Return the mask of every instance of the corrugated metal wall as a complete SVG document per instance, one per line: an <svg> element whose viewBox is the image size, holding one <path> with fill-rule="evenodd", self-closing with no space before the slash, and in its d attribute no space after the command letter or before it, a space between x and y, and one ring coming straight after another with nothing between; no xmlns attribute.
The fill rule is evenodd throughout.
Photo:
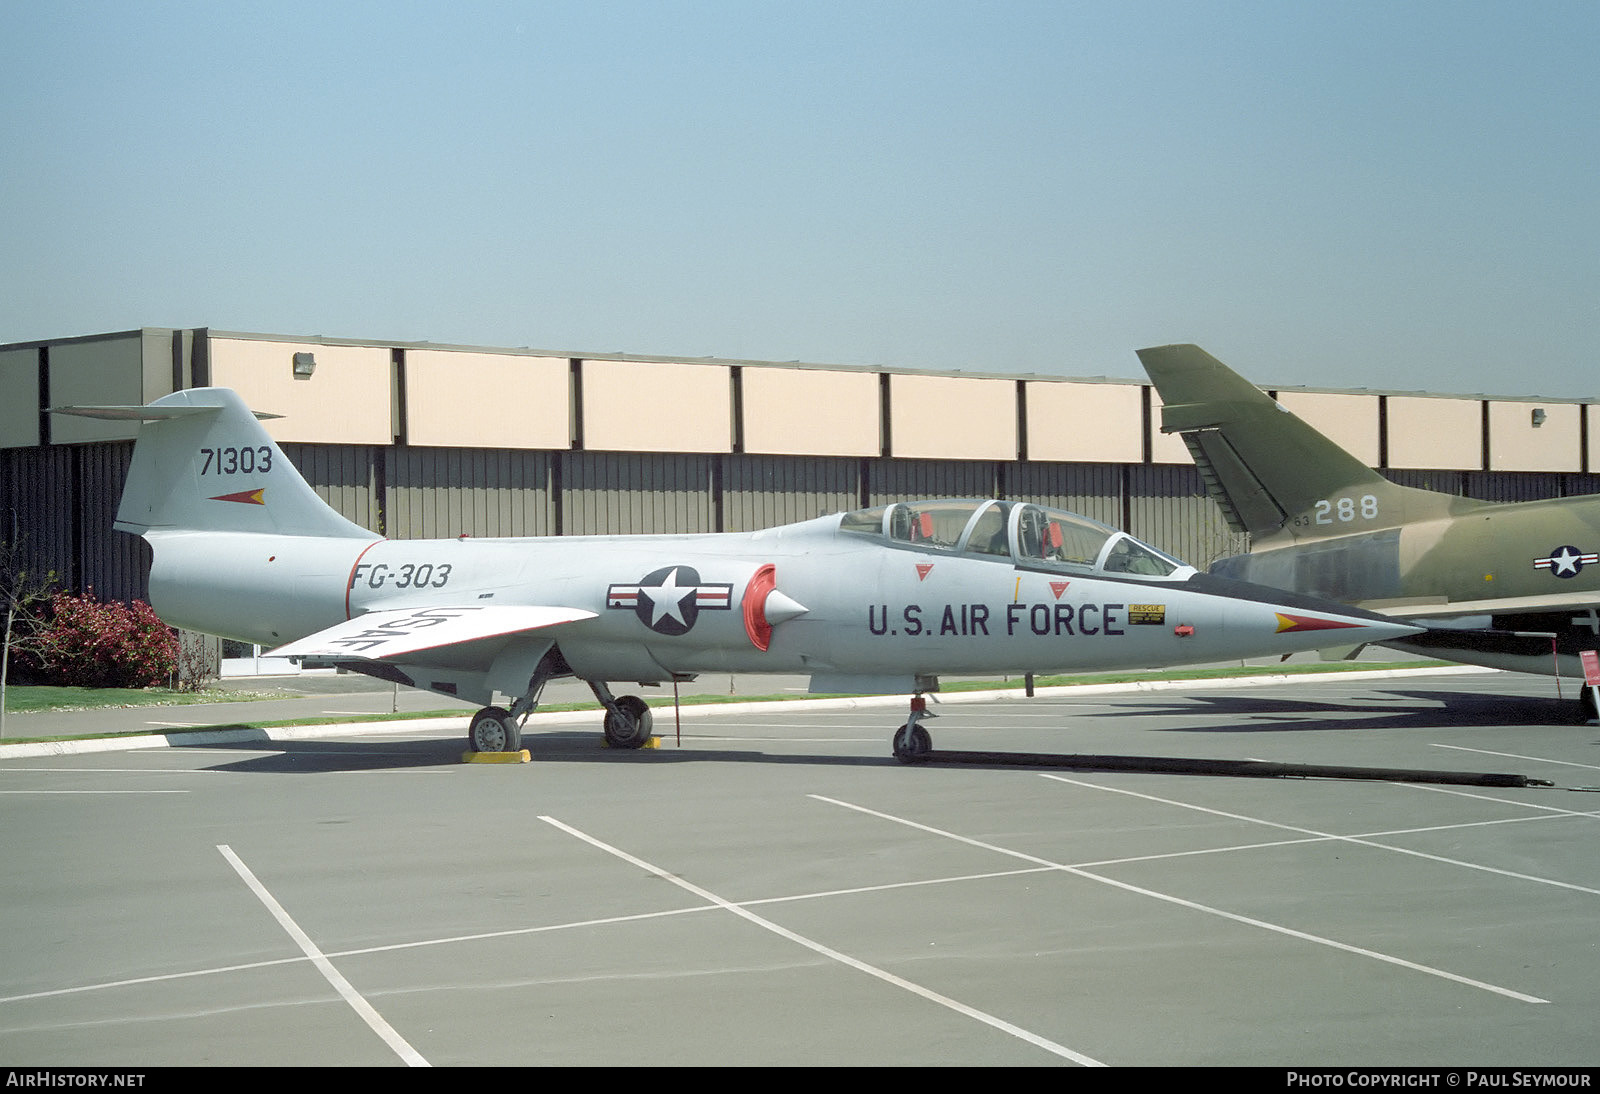
<svg viewBox="0 0 1600 1094"><path fill-rule="evenodd" d="M0 450L0 539L19 542L25 566L37 573L54 572L62 586L75 592L92 587L102 599L127 601L146 597L150 549L138 537L112 531L132 448L131 441Z"/></svg>
<svg viewBox="0 0 1600 1094"><path fill-rule="evenodd" d="M1561 476L1564 497L1574 497L1600 493L1600 474L1584 473L1569 473Z"/></svg>
<svg viewBox="0 0 1600 1094"><path fill-rule="evenodd" d="M141 537L111 531L134 448L131 441L108 444L73 446L78 478L74 499L82 548L78 551L78 586L93 588L102 599L128 601L147 598L150 549Z"/></svg>
<svg viewBox="0 0 1600 1094"><path fill-rule="evenodd" d="M1123 473L1121 464L1053 463L1028 463L1002 465L1004 496L1065 509L1120 528L1123 518Z"/></svg>
<svg viewBox="0 0 1600 1094"><path fill-rule="evenodd" d="M1561 497L1564 475L1526 472L1466 472L1467 492L1469 496L1483 500L1499 502L1516 502Z"/></svg>
<svg viewBox="0 0 1600 1094"><path fill-rule="evenodd" d="M755 530L867 505L921 497L1007 497L1065 508L1120 527L1196 566L1248 550L1247 537L1233 533L1207 496L1193 466L1152 464L1018 463L734 455L694 455L294 444L283 447L319 495L348 519L393 538L702 532ZM125 600L145 596L150 552L140 539L110 530L133 446L128 441L0 450L0 538L9 538L13 513L33 567L56 571L68 588L94 587L103 597ZM1600 475L1453 471L1389 471L1386 476L1397 483L1502 502L1600 493Z"/></svg>
<svg viewBox="0 0 1600 1094"><path fill-rule="evenodd" d="M1460 496L1466 493L1466 472L1451 470L1434 471L1385 469L1380 473L1386 478L1397 485L1440 492Z"/></svg>
<svg viewBox="0 0 1600 1094"><path fill-rule="evenodd" d="M867 462L867 478L869 505L922 498L996 497L999 486L997 463L989 461L904 460L876 459Z"/></svg>
<svg viewBox="0 0 1600 1094"><path fill-rule="evenodd" d="M77 576L72 507L68 500L73 497L72 448L64 446L48 448L17 448L0 450L0 536L17 542L25 565L32 571L54 571L64 580L75 584ZM107 523L102 541L108 545L112 534Z"/></svg>
<svg viewBox="0 0 1600 1094"><path fill-rule="evenodd" d="M282 450L320 497L343 516L363 527L376 530L379 526L379 500L375 479L375 448L371 446L296 444L282 444Z"/></svg>
<svg viewBox="0 0 1600 1094"><path fill-rule="evenodd" d="M552 453L525 450L393 447L383 450L386 463L385 534L394 539L445 538L465 533L475 536L540 536L554 533L551 482Z"/></svg>
<svg viewBox="0 0 1600 1094"><path fill-rule="evenodd" d="M844 458L736 455L724 457L722 480L723 531L748 531L802 521L822 515L860 507L860 460Z"/></svg>
<svg viewBox="0 0 1600 1094"><path fill-rule="evenodd" d="M1206 492L1197 470L1191 465L1127 465L1128 517L1123 526L1133 535L1201 569L1220 557L1243 553L1248 550L1248 537L1233 532Z"/></svg>
<svg viewBox="0 0 1600 1094"><path fill-rule="evenodd" d="M589 452L562 453L561 476L561 529L564 534L618 534L707 532L715 530L712 490L714 457L702 455Z"/></svg>

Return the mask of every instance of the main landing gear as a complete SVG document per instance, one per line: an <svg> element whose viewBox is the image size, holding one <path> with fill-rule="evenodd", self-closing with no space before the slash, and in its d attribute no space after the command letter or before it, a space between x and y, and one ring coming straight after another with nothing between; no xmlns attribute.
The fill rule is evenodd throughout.
<svg viewBox="0 0 1600 1094"><path fill-rule="evenodd" d="M516 752L521 750L520 720L504 709L496 706L490 706L482 709L474 715L469 725L469 740L472 750L478 752Z"/></svg>
<svg viewBox="0 0 1600 1094"><path fill-rule="evenodd" d="M603 682L590 681L589 685L605 709L603 726L605 741L609 747L621 749L637 749L645 746L652 736L653 722L652 711L642 698L635 695L613 696ZM527 712L516 709L524 704L520 701L509 711L496 705L482 708L471 719L468 736L471 749L477 752L516 752L521 750L521 723ZM530 711L534 704L528 703Z"/></svg>
<svg viewBox="0 0 1600 1094"><path fill-rule="evenodd" d="M901 726L893 737L892 746L894 757L904 763L915 763L925 758L932 749L931 735L918 723L923 719L937 717L927 710L927 702L923 694L919 692L912 697L907 723Z"/></svg>

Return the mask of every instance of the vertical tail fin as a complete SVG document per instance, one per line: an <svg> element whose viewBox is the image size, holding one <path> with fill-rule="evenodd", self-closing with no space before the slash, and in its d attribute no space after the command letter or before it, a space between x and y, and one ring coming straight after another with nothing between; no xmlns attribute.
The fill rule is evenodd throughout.
<svg viewBox="0 0 1600 1094"><path fill-rule="evenodd" d="M141 535L170 531L218 531L370 539L375 535L339 515L316 495L236 393L226 388L201 388L177 392L145 406L65 407L53 412L142 422L115 524L116 529Z"/></svg>
<svg viewBox="0 0 1600 1094"><path fill-rule="evenodd" d="M1305 517L1302 535L1339 534L1353 530L1349 521L1339 519L1339 505L1347 500L1361 518L1362 529L1391 526L1440 505L1446 496L1394 485L1196 345L1173 345L1136 351L1163 402L1161 431L1181 433L1212 496L1235 530L1263 536Z"/></svg>

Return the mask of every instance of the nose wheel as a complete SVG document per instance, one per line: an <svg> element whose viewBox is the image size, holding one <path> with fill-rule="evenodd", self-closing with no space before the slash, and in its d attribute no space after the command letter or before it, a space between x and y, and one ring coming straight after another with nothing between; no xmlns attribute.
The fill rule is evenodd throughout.
<svg viewBox="0 0 1600 1094"><path fill-rule="evenodd" d="M918 723L923 719L935 717L927 709L925 697L919 693L912 698L907 723L901 726L892 739L892 746L894 757L904 763L915 763L925 758L932 750L931 735Z"/></svg>
<svg viewBox="0 0 1600 1094"><path fill-rule="evenodd" d="M603 725L604 738L609 748L637 749L647 746L652 735L653 719L651 710L641 697L634 695L614 696L604 681L586 681L605 710Z"/></svg>
<svg viewBox="0 0 1600 1094"><path fill-rule="evenodd" d="M616 700L614 708L608 709L604 719L604 734L606 742L611 748L634 749L642 747L648 742L652 732L653 718L651 710L641 697L633 695L624 695Z"/></svg>

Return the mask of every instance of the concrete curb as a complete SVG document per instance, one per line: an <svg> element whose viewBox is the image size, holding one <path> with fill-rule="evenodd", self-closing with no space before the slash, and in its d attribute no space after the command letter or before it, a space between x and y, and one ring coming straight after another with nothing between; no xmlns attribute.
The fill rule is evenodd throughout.
<svg viewBox="0 0 1600 1094"><path fill-rule="evenodd" d="M78 738L48 742L0 745L0 759L18 759L128 751L152 748L282 742L339 737L446 732L464 737L470 713L452 717L325 724L279 728L199 731L106 738ZM1420 676L1478 674L1500 671L1472 666L1460 665L1411 669L1263 675L1192 680L1158 680L1036 688L1035 698L1077 697L1280 685L1311 680L1367 681ZM906 695L850 697L697 704L679 707L685 721L707 716L764 712L836 711L907 706ZM598 709L531 714L524 726L524 732L559 725L591 725L598 729L600 718ZM937 693L935 705L943 706L1026 698L1019 687L995 690Z"/></svg>

